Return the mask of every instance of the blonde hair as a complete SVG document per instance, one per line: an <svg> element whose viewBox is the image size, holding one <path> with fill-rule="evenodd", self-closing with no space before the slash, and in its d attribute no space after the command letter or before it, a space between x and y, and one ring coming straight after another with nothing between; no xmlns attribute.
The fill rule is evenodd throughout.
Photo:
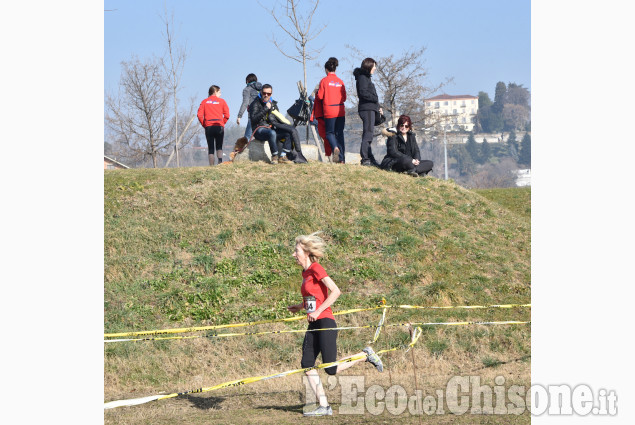
<svg viewBox="0 0 635 425"><path fill-rule="evenodd" d="M318 262L319 259L324 256L326 247L325 241L317 235L322 232L318 231L308 235L301 235L296 237L295 241L296 245L299 244L302 248L309 256L311 263Z"/></svg>

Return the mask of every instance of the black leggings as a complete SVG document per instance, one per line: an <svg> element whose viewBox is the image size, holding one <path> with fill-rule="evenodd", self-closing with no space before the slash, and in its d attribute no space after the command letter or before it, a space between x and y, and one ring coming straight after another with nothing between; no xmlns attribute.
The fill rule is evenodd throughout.
<svg viewBox="0 0 635 425"><path fill-rule="evenodd" d="M310 322L303 342L303 348L301 366L303 368L313 367L318 354L322 352L322 363L328 363L336 361L337 351L336 342L338 330L332 330L311 332L312 329L337 328L335 320L328 318L323 318ZM332 366L325 369L326 373L330 375L335 375L337 370L337 366Z"/></svg>
<svg viewBox="0 0 635 425"><path fill-rule="evenodd" d="M208 150L210 155L217 151L222 150L224 135L224 128L221 126L210 126L205 128L205 134L208 146Z"/></svg>

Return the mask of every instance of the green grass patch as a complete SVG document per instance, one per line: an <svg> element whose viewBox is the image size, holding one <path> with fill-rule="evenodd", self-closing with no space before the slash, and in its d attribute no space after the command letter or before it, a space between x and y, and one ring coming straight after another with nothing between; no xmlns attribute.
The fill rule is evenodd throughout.
<svg viewBox="0 0 635 425"><path fill-rule="evenodd" d="M300 302L301 269L292 257L295 236L321 230L328 247L321 264L343 292L333 310L374 306L385 296L388 303L433 306L492 303L501 304L530 302L531 292L530 189L510 189L469 191L451 182L432 178L414 179L404 175L352 166L333 167L316 163L276 168L266 164L244 163L218 167L183 169L135 169L104 173L104 332L116 332L198 326L291 317L285 306ZM530 354L529 326L498 330L481 327L441 330L439 326L427 326L421 341L433 357L446 359L458 350L469 354L477 364L487 358L505 360L512 355L519 358ZM165 341L160 344L108 344L105 349L105 376L116 376L123 387L161 382L177 385L182 377L159 372L154 379L147 370L125 368L123 360L149 358L148 367L162 368L158 358L176 359L185 354L201 355L203 343ZM434 310L389 310L389 323L462 321L529 320L530 309ZM282 336L272 335L262 338L231 340L231 350L205 353L213 361L234 352L246 358L257 343L261 359L276 371L297 357L301 336L288 336L288 345L280 343ZM340 332L338 350L349 353L358 352L372 337L372 331ZM378 346L385 348L408 340L401 328L381 335ZM338 318L338 323L377 324L379 314ZM278 189L283 182L295 182L281 197Z"/></svg>

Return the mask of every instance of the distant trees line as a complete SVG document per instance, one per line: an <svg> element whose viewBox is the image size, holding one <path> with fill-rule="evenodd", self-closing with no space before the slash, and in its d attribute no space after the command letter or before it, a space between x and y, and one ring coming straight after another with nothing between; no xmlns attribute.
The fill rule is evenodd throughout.
<svg viewBox="0 0 635 425"><path fill-rule="evenodd" d="M484 138L482 143L477 143L474 133L470 132L466 144L452 144L448 146L448 159L450 174L458 183L468 187L488 188L495 187L515 187L516 171L520 168L531 168L531 138L530 133L526 132L519 142L516 132L512 130L509 134L507 141L498 143L489 143ZM435 160L438 174L443 168L442 158L437 152Z"/></svg>
<svg viewBox="0 0 635 425"><path fill-rule="evenodd" d="M475 121L475 133L497 133L503 131L530 131L531 124L530 97L529 90L521 85L511 82L507 85L503 82L497 82L495 89L495 94L494 103L490 100L489 96L486 92L480 91L478 95L478 104L479 108Z"/></svg>

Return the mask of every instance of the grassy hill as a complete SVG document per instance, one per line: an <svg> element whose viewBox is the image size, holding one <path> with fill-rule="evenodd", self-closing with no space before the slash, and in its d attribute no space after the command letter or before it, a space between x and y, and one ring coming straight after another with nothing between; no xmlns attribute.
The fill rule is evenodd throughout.
<svg viewBox="0 0 635 425"><path fill-rule="evenodd" d="M290 317L285 306L298 302L301 270L291 258L295 236L321 230L328 244L328 253L322 264L343 292L333 310L374 306L384 296L389 304L408 304L425 306L530 303L530 189L511 189L475 192L435 178L417 178L365 167L318 164L272 166L264 163L243 163L215 167L176 169L133 169L104 173L104 264L105 332L134 331ZM209 386L228 380L298 368L303 334L286 334L269 336L105 344L105 401ZM515 381L529 383L530 329L528 325L508 326L426 327L416 351L417 361L431 370L428 385L439 384L454 374L483 369L493 377L510 367ZM177 399L105 413L107 423L169 423L175 404L190 410L192 423L209 419L209 414L245 413L243 404L232 404L247 392L263 393L283 385L287 390L265 398L281 405L298 404L297 393L304 390L298 379L284 378L285 382L270 381L182 400ZM470 310L389 310L388 323L478 320L530 320L529 308ZM337 347L341 356L359 351L372 336L373 330L341 331ZM412 379L412 372L401 372L411 362L410 355L396 354L384 358L392 381ZM291 423L299 417L296 411L279 408L274 415L254 405L247 415L261 414L264 422ZM339 326L377 324L379 311L337 317ZM386 328L376 345L381 349L405 342L403 328ZM305 328L305 322L264 327L259 330ZM520 415L509 423L529 423L528 415Z"/></svg>

